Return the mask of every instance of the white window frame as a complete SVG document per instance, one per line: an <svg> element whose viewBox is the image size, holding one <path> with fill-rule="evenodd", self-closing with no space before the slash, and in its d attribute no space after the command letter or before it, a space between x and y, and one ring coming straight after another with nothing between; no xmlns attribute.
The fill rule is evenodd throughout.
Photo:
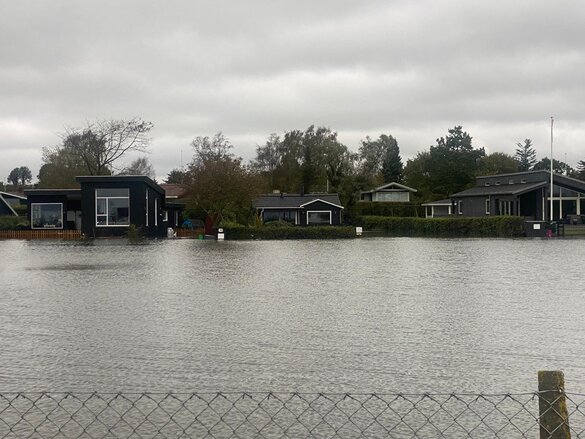
<svg viewBox="0 0 585 439"><path fill-rule="evenodd" d="M329 215L329 225L333 224L332 223L332 211L330 210L319 210L317 211L313 210L311 211L307 211L306 214L306 224L308 225L312 224L310 223L309 222L309 214L312 213L328 213ZM313 224L315 224L315 223L311 223Z"/></svg>
<svg viewBox="0 0 585 439"><path fill-rule="evenodd" d="M148 227L149 225L149 191L147 187L146 190L146 217L145 226Z"/></svg>
<svg viewBox="0 0 585 439"><path fill-rule="evenodd" d="M486 198L485 201L485 213L486 215L490 215L491 205L490 198Z"/></svg>
<svg viewBox="0 0 585 439"><path fill-rule="evenodd" d="M462 205L462 200L458 200L457 204L458 208L458 214L461 215L463 214Z"/></svg>
<svg viewBox="0 0 585 439"><path fill-rule="evenodd" d="M45 229L62 230L63 228L64 223L63 212L63 203L31 203L31 217L30 219L31 229L38 229L40 230ZM39 227L34 227L33 224L34 224L33 217L34 206L36 206L37 205L59 205L61 208L61 227L45 227L47 226Z"/></svg>
<svg viewBox="0 0 585 439"><path fill-rule="evenodd" d="M96 188L94 193L95 211L95 215L94 215L96 227L129 227L131 223L130 206L130 192L129 188L102 188ZM99 199L106 199L106 223L108 222L109 216L108 212L109 208L107 200L112 199L128 199L128 224L117 224L113 225L105 224L98 224L98 212L97 205ZM125 189L129 195L126 197L98 197L97 192L99 190L103 190L106 189ZM99 216L105 216L101 214Z"/></svg>
<svg viewBox="0 0 585 439"><path fill-rule="evenodd" d="M163 214L161 215L163 215L162 220L164 222L168 222L168 212L167 210L163 210Z"/></svg>
<svg viewBox="0 0 585 439"><path fill-rule="evenodd" d="M157 227L158 227L158 198L155 198L154 209L154 226Z"/></svg>

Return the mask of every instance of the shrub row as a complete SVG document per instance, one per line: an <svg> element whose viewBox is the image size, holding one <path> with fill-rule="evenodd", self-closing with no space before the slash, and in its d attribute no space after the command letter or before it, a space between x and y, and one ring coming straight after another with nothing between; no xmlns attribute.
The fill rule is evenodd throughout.
<svg viewBox="0 0 585 439"><path fill-rule="evenodd" d="M245 240L249 239L270 240L299 239L349 239L355 237L355 227L333 226L311 226L307 227L295 226L280 226L276 227L266 226L253 227L241 226L232 224L224 227L225 240Z"/></svg>
<svg viewBox="0 0 585 439"><path fill-rule="evenodd" d="M399 217L424 217L425 212L425 208L419 205L412 203L393 203L371 202L359 202L352 208L352 212L360 216L376 216Z"/></svg>
<svg viewBox="0 0 585 439"><path fill-rule="evenodd" d="M24 230L29 229L29 224L26 218L22 216L15 217L17 216L0 216L0 230Z"/></svg>
<svg viewBox="0 0 585 439"><path fill-rule="evenodd" d="M520 217L503 216L491 217L467 217L445 218L403 218L376 216L362 216L359 221L366 231L370 230L380 230L389 235L394 236L459 237L518 237L524 235L524 219Z"/></svg>

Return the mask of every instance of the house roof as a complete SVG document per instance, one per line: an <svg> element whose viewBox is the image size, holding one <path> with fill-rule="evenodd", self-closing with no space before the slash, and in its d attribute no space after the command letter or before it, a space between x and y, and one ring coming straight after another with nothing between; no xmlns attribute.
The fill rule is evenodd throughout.
<svg viewBox="0 0 585 439"><path fill-rule="evenodd" d="M477 186L454 194L450 197L470 197L477 196L500 195L519 195L542 187L547 185L546 181L541 182L518 184L508 184L484 186Z"/></svg>
<svg viewBox="0 0 585 439"><path fill-rule="evenodd" d="M19 195L17 194L0 191L0 196L1 196L6 199L9 198L14 198L22 200L26 200L26 196Z"/></svg>
<svg viewBox="0 0 585 439"><path fill-rule="evenodd" d="M154 181L148 177L143 175L117 175L113 176L109 175L97 175L95 176L79 176L75 177L77 182L82 183L96 183L106 181L116 183L123 183L135 181L143 182L149 186L157 192L164 193L163 188Z"/></svg>
<svg viewBox="0 0 585 439"><path fill-rule="evenodd" d="M307 194L303 195L297 194L283 194L270 194L262 195L253 200L253 208L258 209L272 209L285 208L289 209L296 208L300 209L314 202L320 201L343 209L338 194Z"/></svg>
<svg viewBox="0 0 585 439"><path fill-rule="evenodd" d="M444 200L439 200L421 204L421 206L448 206L452 205L452 200L450 199L442 199Z"/></svg>
<svg viewBox="0 0 585 439"><path fill-rule="evenodd" d="M165 190L165 194L166 198L181 198L185 196L187 191L187 187L183 185L163 183L163 184L158 185Z"/></svg>
<svg viewBox="0 0 585 439"><path fill-rule="evenodd" d="M47 196L65 196L69 199L81 199L81 189L27 189L24 193L28 196L42 195Z"/></svg>
<svg viewBox="0 0 585 439"><path fill-rule="evenodd" d="M384 191L395 191L400 190L404 191L417 192L417 190L402 184L394 182L392 182L367 191L362 191L361 193L363 194Z"/></svg>

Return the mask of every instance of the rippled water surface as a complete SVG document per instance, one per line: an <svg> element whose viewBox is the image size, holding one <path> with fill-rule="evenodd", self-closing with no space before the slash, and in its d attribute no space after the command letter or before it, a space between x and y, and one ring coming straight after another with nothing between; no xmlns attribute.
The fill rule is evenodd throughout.
<svg viewBox="0 0 585 439"><path fill-rule="evenodd" d="M162 240L134 246L119 240L90 242L0 241L0 391L102 391L379 391L394 392L533 391L538 369L563 369L569 391L585 392L585 240L454 240L395 238L342 241L219 242L188 240Z"/></svg>

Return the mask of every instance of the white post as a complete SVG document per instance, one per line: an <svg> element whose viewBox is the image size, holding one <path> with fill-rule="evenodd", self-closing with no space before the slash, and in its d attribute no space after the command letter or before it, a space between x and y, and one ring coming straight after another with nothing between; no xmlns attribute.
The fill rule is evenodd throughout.
<svg viewBox="0 0 585 439"><path fill-rule="evenodd" d="M562 187L559 187L559 220L563 218L563 213L562 206L563 208L562 201L563 203L562 192Z"/></svg>
<svg viewBox="0 0 585 439"><path fill-rule="evenodd" d="M550 220L552 223L553 219L553 161L554 163L553 154L553 129L554 117L551 116L551 138L550 143L551 147L550 168Z"/></svg>

